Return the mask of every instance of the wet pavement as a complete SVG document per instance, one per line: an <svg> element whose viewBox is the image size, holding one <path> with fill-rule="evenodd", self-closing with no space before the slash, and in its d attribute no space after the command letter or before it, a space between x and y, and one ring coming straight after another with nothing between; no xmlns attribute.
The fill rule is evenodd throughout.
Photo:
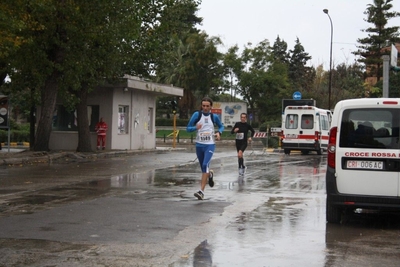
<svg viewBox="0 0 400 267"><path fill-rule="evenodd" d="M167 150L110 158L91 158L20 168L0 168L0 266L168 266L172 267L199 266L397 266L400 258L400 227L397 214L379 215L375 213L350 215L342 225L330 225L325 223L325 182L326 156L293 154L289 156L256 148L248 150L244 156L248 169L244 177L238 176L236 153L232 147L220 147L216 152L212 163L216 183L213 188L206 187L204 202L198 200L192 195L199 187L200 172L192 146L181 150Z"/></svg>

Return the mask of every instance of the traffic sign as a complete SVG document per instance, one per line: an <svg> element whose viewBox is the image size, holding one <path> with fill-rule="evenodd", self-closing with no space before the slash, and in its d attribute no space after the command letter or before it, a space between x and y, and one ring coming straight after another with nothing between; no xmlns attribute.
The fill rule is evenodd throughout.
<svg viewBox="0 0 400 267"><path fill-rule="evenodd" d="M302 96L301 93L302 92L297 91L293 93L293 99L298 100L300 100Z"/></svg>

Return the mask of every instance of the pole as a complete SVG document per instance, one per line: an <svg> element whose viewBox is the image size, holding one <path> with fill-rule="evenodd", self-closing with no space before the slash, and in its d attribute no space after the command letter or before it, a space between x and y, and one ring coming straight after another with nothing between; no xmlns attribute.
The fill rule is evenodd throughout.
<svg viewBox="0 0 400 267"><path fill-rule="evenodd" d="M173 148L176 148L176 112L174 109L173 114Z"/></svg>
<svg viewBox="0 0 400 267"><path fill-rule="evenodd" d="M331 18L328 12L329 12L328 9L324 9L323 11L328 17L330 21L331 28L330 47L330 61L329 72L329 76L328 95L328 110L331 110L331 97L332 79L332 53L333 35L333 23Z"/></svg>
<svg viewBox="0 0 400 267"><path fill-rule="evenodd" d="M8 98L7 103L8 103L7 112L7 120L8 136L8 153L10 153L11 141L11 132L10 121L10 117L11 103L10 98Z"/></svg>
<svg viewBox="0 0 400 267"><path fill-rule="evenodd" d="M383 60L383 97L389 97L389 66L390 56L388 55L384 55L381 57Z"/></svg>
<svg viewBox="0 0 400 267"><path fill-rule="evenodd" d="M231 78L230 76L231 80L230 83L231 97L231 102L233 102L233 95L232 97L233 94L232 83L233 85L232 78L233 80L232 73L231 71L230 74Z"/></svg>

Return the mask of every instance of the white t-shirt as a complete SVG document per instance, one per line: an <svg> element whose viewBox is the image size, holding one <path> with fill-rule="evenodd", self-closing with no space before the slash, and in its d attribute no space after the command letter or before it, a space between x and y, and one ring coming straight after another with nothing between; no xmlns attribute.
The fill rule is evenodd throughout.
<svg viewBox="0 0 400 267"><path fill-rule="evenodd" d="M204 144L215 144L214 129L214 125L211 119L212 114L211 113L207 116L206 116L202 113L201 112L201 117L199 121L198 120L198 124L202 124L201 128L197 130L196 141L197 143Z"/></svg>

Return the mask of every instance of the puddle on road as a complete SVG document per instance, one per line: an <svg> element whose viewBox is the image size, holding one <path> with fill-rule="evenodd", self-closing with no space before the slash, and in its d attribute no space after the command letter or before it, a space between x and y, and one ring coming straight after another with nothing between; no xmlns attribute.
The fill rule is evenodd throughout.
<svg viewBox="0 0 400 267"><path fill-rule="evenodd" d="M21 191L22 190L12 189L0 189L0 195L4 195L16 193Z"/></svg>
<svg viewBox="0 0 400 267"><path fill-rule="evenodd" d="M192 188L199 184L201 174L198 166L196 164L188 166L177 166L172 168L129 173L113 176L107 179L94 180L70 185L55 187L28 193L15 194L15 198L11 197L1 206L1 210L7 210L7 206L36 206L74 201L93 198L111 194L117 194L128 191L132 194L142 194L152 188ZM297 190L304 191L321 189L322 179L317 179L323 171L321 168L321 159L317 158L309 162L299 161L295 164L285 162L285 159L279 163L280 167L272 171L270 166L271 162L266 162L253 156L252 160L248 160L249 172L245 177L241 179L234 175L232 170L236 170L236 162L229 158L225 158L214 163L218 174L217 179L217 185L214 189L218 188L222 192L235 190L239 192L252 190L261 191L270 188L276 188L283 192L283 190ZM11 190L10 192L1 192L12 194Z"/></svg>
<svg viewBox="0 0 400 267"><path fill-rule="evenodd" d="M14 199L10 205L18 206L19 205L38 205L60 200L67 198L63 196L49 195L26 195L22 197L17 199Z"/></svg>
<svg viewBox="0 0 400 267"><path fill-rule="evenodd" d="M124 191L129 191L133 194L142 194L152 187L165 188L177 186L190 186L194 183L198 183L198 177L194 178L186 168L182 167L178 167L166 170L154 170L142 172L129 173L116 176L106 179L95 180L69 185L54 187L27 193L13 190L4 190L0 193L11 195L0 204L0 211L5 215L7 211L21 212L25 214L54 204L69 203L67 202L86 200L111 194L118 194Z"/></svg>
<svg viewBox="0 0 400 267"><path fill-rule="evenodd" d="M58 187L26 193L19 194L9 197L2 202L0 207L1 215L7 215L7 213L27 214L40 209L45 209L53 205L60 204L87 199L103 195L108 192L110 188L109 178L108 181L102 180L94 182L80 183L80 184Z"/></svg>
<svg viewBox="0 0 400 267"><path fill-rule="evenodd" d="M186 168L174 168L166 170L160 170L137 173L123 174L124 175L115 176L111 178L111 187L118 188L126 188L139 187L147 185L152 185L158 187L166 187L175 186L190 185L199 180L195 178L194 179L192 174L190 174L191 178L185 177L187 172Z"/></svg>

